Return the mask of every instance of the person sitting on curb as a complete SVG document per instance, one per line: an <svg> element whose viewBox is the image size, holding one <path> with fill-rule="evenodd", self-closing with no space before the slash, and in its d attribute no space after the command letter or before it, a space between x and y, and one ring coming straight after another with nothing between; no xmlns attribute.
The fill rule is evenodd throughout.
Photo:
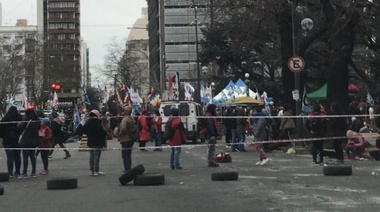
<svg viewBox="0 0 380 212"><path fill-rule="evenodd" d="M351 130L349 130L347 131L347 135L348 141L345 150L346 150L346 154L345 159L349 159L350 157L350 152L354 153L353 154L354 160L359 160L362 155L363 150L364 146L364 139L362 135L361 134Z"/></svg>

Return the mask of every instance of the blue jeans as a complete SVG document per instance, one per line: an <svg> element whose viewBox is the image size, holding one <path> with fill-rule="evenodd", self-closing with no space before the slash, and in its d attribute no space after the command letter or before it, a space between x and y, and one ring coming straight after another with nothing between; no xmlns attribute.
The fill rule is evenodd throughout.
<svg viewBox="0 0 380 212"><path fill-rule="evenodd" d="M208 164L213 163L214 161L215 150L216 138L217 137L213 136L207 139L208 147L207 160L208 158Z"/></svg>
<svg viewBox="0 0 380 212"><path fill-rule="evenodd" d="M32 173L34 174L36 171L36 163L35 150L22 150L23 160L23 174L27 174L28 165L28 161L30 157L32 168Z"/></svg>
<svg viewBox="0 0 380 212"><path fill-rule="evenodd" d="M180 167L180 161L181 151L181 147L171 147L170 158L170 166L172 169Z"/></svg>
<svg viewBox="0 0 380 212"><path fill-rule="evenodd" d="M102 149L101 151L100 147L99 149L91 149L90 152L90 157L89 161L90 169L91 172L99 172L99 163Z"/></svg>
<svg viewBox="0 0 380 212"><path fill-rule="evenodd" d="M9 175L13 176L14 173L16 175L20 175L21 161L21 150L8 150L6 149L7 162L7 166ZM4 145L4 148L14 148L14 146L10 145ZM15 165L15 172L13 173L13 165Z"/></svg>
<svg viewBox="0 0 380 212"><path fill-rule="evenodd" d="M236 129L231 129L231 147L232 151L235 151L237 148L237 143L236 141L237 137L237 133Z"/></svg>
<svg viewBox="0 0 380 212"><path fill-rule="evenodd" d="M161 147L162 145L162 132L155 132L154 134L155 146L157 147Z"/></svg>
<svg viewBox="0 0 380 212"><path fill-rule="evenodd" d="M245 150L244 145L245 139L246 141L246 136L244 132L243 133L239 133L237 134L239 142L239 143L237 147L238 150L243 151Z"/></svg>

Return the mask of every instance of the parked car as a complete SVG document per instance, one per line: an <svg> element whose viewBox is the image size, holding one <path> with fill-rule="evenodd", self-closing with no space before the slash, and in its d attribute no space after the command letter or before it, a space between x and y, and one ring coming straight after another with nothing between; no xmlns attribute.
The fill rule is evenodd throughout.
<svg viewBox="0 0 380 212"><path fill-rule="evenodd" d="M179 101L165 101L161 102L160 106L159 111L162 117L162 128L163 132L165 129L165 125L169 118L171 109L172 108L174 107L179 109L179 116L180 116L186 130L186 136L188 140L188 141L192 141L193 143L197 143L198 141L198 117L204 115L202 107L200 104L192 101L183 101L177 100ZM164 138L162 139L165 141L168 139Z"/></svg>

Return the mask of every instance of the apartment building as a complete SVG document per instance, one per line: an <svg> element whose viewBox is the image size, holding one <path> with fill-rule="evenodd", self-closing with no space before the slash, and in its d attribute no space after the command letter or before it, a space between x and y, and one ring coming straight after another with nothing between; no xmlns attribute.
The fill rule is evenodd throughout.
<svg viewBox="0 0 380 212"><path fill-rule="evenodd" d="M34 101L32 93L32 87L39 83L40 79L35 77L36 76L37 66L36 61L32 60L36 58L36 43L38 39L38 33L37 26L28 26L27 21L23 19L17 20L16 26L0 26L0 66L2 86L4 88L8 98L12 97L16 104L19 110L24 110L24 103L26 99L30 104L34 104Z"/></svg>
<svg viewBox="0 0 380 212"><path fill-rule="evenodd" d="M81 45L80 16L80 0L37 0L37 22L38 28L44 36L45 44L45 54L47 55L45 63L45 68L50 70L52 74L45 76L47 82L46 86L55 83L61 84L61 90L58 95L60 101L76 103L81 96L80 92L84 81L82 79L82 73L84 72L88 73L88 67L82 67L82 64L87 64L87 58L82 57L88 55L81 53L82 49Z"/></svg>

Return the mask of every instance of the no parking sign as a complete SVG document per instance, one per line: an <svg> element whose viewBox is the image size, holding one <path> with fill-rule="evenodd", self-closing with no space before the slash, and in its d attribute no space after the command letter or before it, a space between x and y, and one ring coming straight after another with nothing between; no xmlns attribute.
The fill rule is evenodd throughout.
<svg viewBox="0 0 380 212"><path fill-rule="evenodd" d="M300 72L304 69L305 65L305 62L303 58L299 56L295 55L296 56L292 56L288 61L288 67L292 72L296 73Z"/></svg>

